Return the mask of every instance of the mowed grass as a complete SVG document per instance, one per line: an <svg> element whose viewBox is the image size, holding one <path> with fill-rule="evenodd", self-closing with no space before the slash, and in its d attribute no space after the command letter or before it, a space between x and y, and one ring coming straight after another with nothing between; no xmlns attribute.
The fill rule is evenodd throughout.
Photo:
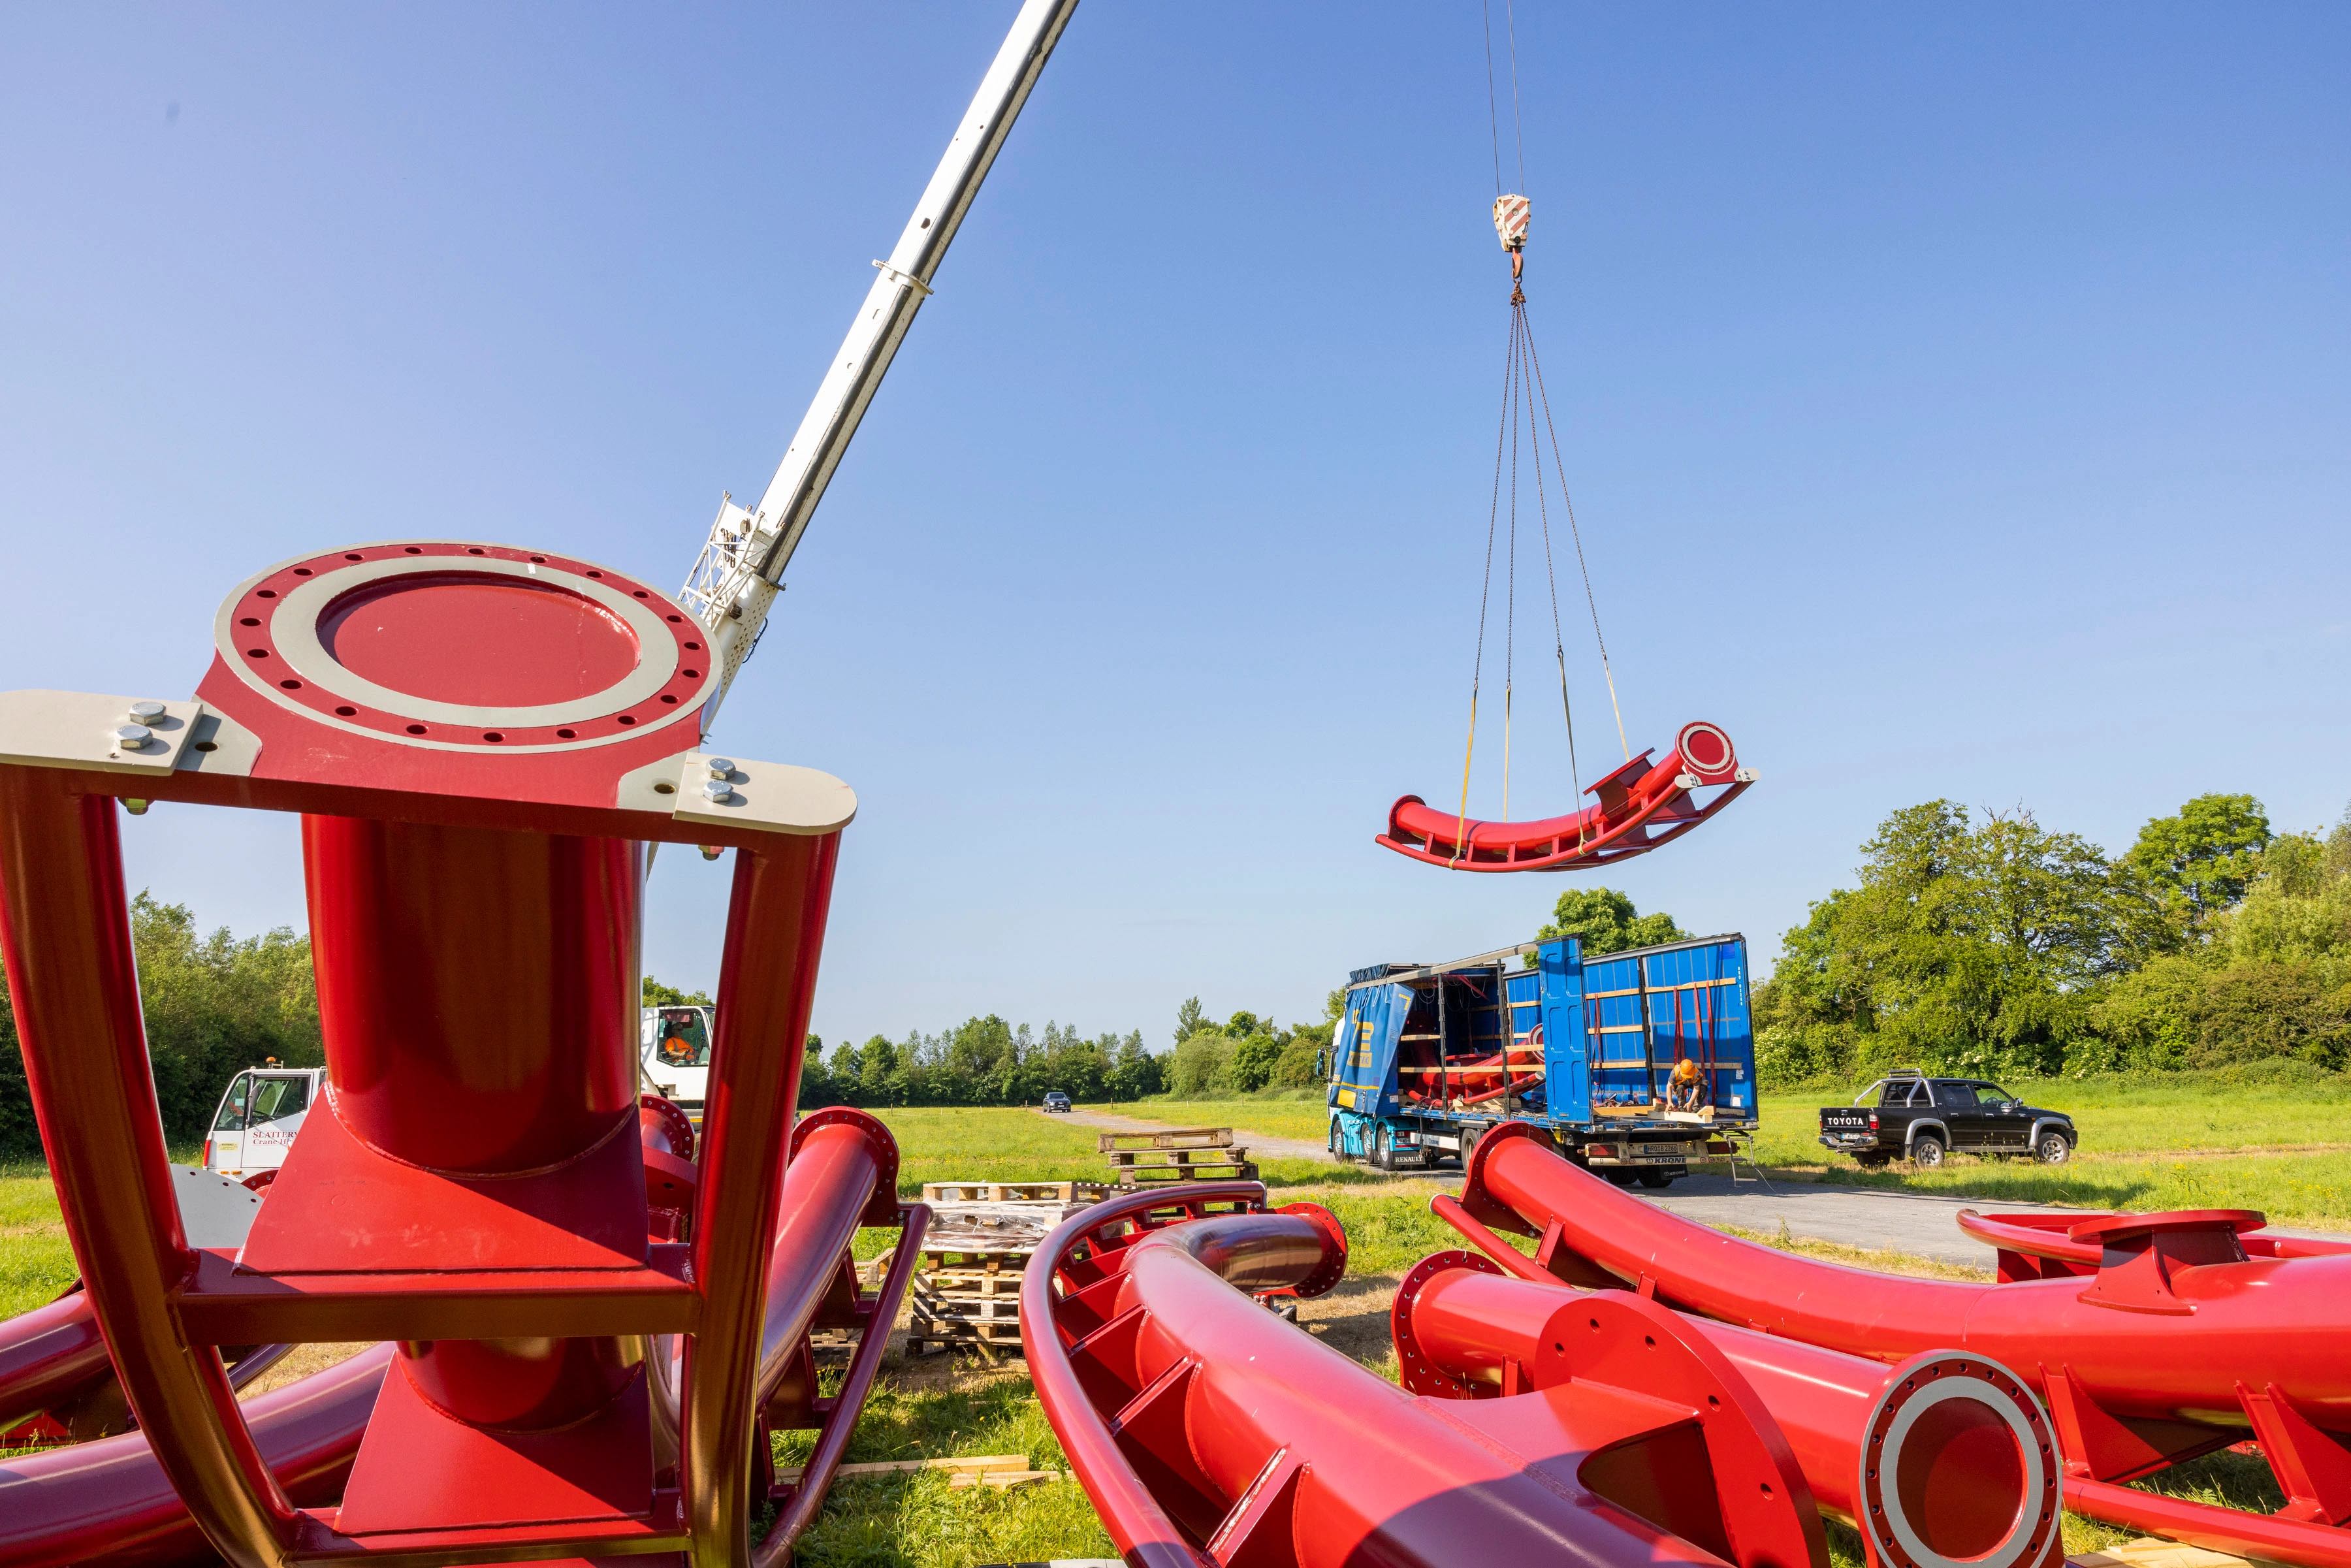
<svg viewBox="0 0 2351 1568"><path fill-rule="evenodd" d="M0 1318L12 1317L54 1299L78 1274L48 1173L42 1166L0 1165Z"/></svg>
<svg viewBox="0 0 2351 1568"><path fill-rule="evenodd" d="M1324 1145L1327 1134L1329 1110L1319 1095L1312 1099L1260 1100L1252 1098L1199 1101L1153 1099L1116 1104L1089 1105L1085 1109L1181 1126L1229 1126L1241 1131Z"/></svg>
<svg viewBox="0 0 2351 1568"><path fill-rule="evenodd" d="M1773 1093L1763 1096L1758 1161L1787 1170L1815 1169L1823 1179L1843 1184L2102 1208L2151 1209L2237 1207L2262 1210L2276 1224L2351 1228L2351 1093L2341 1078L2324 1074L2307 1085L2225 1084L2195 1078L2014 1081L2002 1085L2029 1103L2068 1113L2081 1134L2076 1155L2062 1167L1959 1155L1932 1172L1898 1166L1867 1173L1845 1156L1832 1156L1816 1142L1818 1108L1850 1098L1850 1093Z"/></svg>

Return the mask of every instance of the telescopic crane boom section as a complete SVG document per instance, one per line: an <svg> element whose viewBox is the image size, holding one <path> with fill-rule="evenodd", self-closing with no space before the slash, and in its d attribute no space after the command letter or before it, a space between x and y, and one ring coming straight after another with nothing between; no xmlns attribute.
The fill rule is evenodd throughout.
<svg viewBox="0 0 2351 1568"><path fill-rule="evenodd" d="M914 318L931 291L931 280L1069 20L1078 0L1027 0L889 257L872 264L879 273L763 496L747 510L726 497L683 591L681 601L709 632L716 654L715 688L702 713L706 734L733 681L756 643L787 567Z"/></svg>

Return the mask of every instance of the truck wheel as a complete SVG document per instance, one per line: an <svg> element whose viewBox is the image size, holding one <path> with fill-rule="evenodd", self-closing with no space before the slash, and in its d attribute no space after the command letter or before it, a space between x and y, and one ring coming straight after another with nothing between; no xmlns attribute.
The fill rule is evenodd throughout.
<svg viewBox="0 0 2351 1568"><path fill-rule="evenodd" d="M1607 1168L1603 1173L1607 1180L1613 1185L1622 1187L1633 1186L1635 1178L1632 1171L1620 1168Z"/></svg>
<svg viewBox="0 0 2351 1568"><path fill-rule="evenodd" d="M1466 1174L1471 1167L1471 1163L1479 1140L1479 1133L1477 1129L1464 1128L1459 1135L1458 1159L1460 1169Z"/></svg>
<svg viewBox="0 0 2351 1568"><path fill-rule="evenodd" d="M1328 1124L1327 1149L1334 1156L1343 1158L1339 1124L1334 1117Z"/></svg>
<svg viewBox="0 0 2351 1568"><path fill-rule="evenodd" d="M2066 1163L2070 1158L2073 1145L2061 1133L2052 1130L2043 1133L2035 1146L2034 1156L2038 1163L2053 1166Z"/></svg>
<svg viewBox="0 0 2351 1568"><path fill-rule="evenodd" d="M1667 1188L1675 1178L1671 1173L1660 1170L1643 1169L1637 1172L1637 1179L1640 1186L1645 1189L1658 1190Z"/></svg>
<svg viewBox="0 0 2351 1568"><path fill-rule="evenodd" d="M1944 1163L1946 1149L1943 1140L1937 1134L1929 1133L1917 1135L1912 1143L1910 1155L1911 1163L1918 1168L1928 1169L1938 1167Z"/></svg>
<svg viewBox="0 0 2351 1568"><path fill-rule="evenodd" d="M1374 1167L1384 1171L1394 1171L1395 1166L1390 1130L1383 1125L1374 1135L1373 1153L1371 1162Z"/></svg>

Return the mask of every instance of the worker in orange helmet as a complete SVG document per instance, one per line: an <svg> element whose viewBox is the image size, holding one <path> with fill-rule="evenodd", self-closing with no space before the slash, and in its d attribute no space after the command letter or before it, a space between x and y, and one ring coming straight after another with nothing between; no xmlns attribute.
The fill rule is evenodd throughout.
<svg viewBox="0 0 2351 1568"><path fill-rule="evenodd" d="M1695 1111L1702 1107L1707 1100L1706 1076L1694 1059L1685 1058L1676 1062L1669 1075L1666 1106L1669 1110Z"/></svg>

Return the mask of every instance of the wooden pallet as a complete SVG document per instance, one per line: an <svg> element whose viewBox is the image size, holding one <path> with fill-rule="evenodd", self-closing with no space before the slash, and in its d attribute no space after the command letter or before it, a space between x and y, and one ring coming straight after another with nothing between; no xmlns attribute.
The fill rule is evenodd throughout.
<svg viewBox="0 0 2351 1568"><path fill-rule="evenodd" d="M1107 1132L1098 1134L1098 1151L1106 1154L1121 1151L1226 1148L1233 1144L1233 1130L1229 1127L1211 1128L1164 1129L1133 1132Z"/></svg>
<svg viewBox="0 0 2351 1568"><path fill-rule="evenodd" d="M1120 1187L1130 1189L1152 1186L1171 1186L1199 1181L1257 1180L1260 1173L1257 1165L1244 1160L1176 1165L1155 1165L1122 1167L1117 1174Z"/></svg>
<svg viewBox="0 0 2351 1568"><path fill-rule="evenodd" d="M1134 1168L1200 1165L1228 1165L1246 1163L1249 1150L1242 1145L1221 1145L1211 1148L1179 1148L1162 1150L1114 1150L1105 1154L1105 1160L1115 1173Z"/></svg>
<svg viewBox="0 0 2351 1568"><path fill-rule="evenodd" d="M977 1349L992 1360L999 1350L1019 1354L1020 1343L1018 1322L934 1322L910 1329L906 1341L906 1354L918 1355L967 1347Z"/></svg>
<svg viewBox="0 0 2351 1568"><path fill-rule="evenodd" d="M986 1296L914 1294L912 1308L914 1333L922 1333L927 1326L972 1322L1017 1322L1020 1298L1016 1294Z"/></svg>
<svg viewBox="0 0 2351 1568"><path fill-rule="evenodd" d="M925 1184L922 1190L923 1200L929 1203L951 1202L970 1203L1095 1203L1108 1195L1109 1188L1102 1183L1077 1180L1034 1182L936 1182Z"/></svg>

